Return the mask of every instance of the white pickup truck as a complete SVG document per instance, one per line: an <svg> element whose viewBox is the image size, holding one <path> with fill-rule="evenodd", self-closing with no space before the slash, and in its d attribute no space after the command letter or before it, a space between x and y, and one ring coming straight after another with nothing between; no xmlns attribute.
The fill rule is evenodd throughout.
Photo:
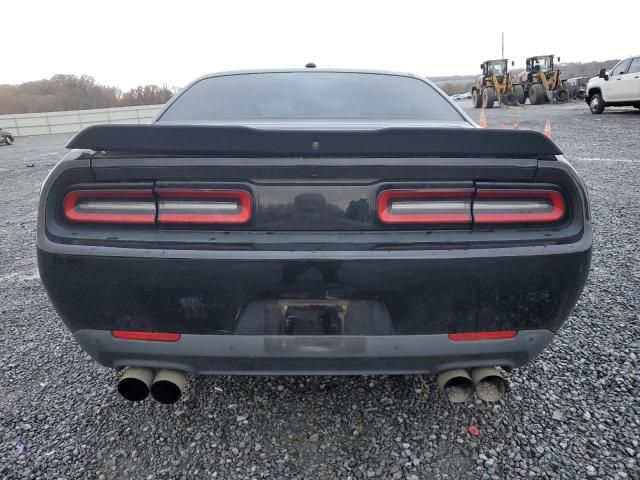
<svg viewBox="0 0 640 480"><path fill-rule="evenodd" d="M587 90L586 101L590 109L593 114L601 114L607 106L633 106L640 109L640 56L623 59L614 68L609 71L604 69L600 70L599 75L590 79L588 83Z"/></svg>

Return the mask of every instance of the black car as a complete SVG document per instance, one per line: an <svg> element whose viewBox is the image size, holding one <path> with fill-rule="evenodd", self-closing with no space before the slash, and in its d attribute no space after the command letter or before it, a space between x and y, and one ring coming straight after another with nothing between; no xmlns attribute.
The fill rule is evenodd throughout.
<svg viewBox="0 0 640 480"><path fill-rule="evenodd" d="M4 143L6 145L12 145L14 142L14 138L11 133L7 131L0 128L0 144Z"/></svg>
<svg viewBox="0 0 640 480"><path fill-rule="evenodd" d="M505 389L498 367L512 368L527 364L551 342L579 297L589 272L592 238L587 196L582 181L551 140L534 131L481 129L437 87L421 77L386 72L306 69L232 72L205 76L188 85L161 110L151 125L109 125L88 127L68 143L69 153L54 168L43 186L39 211L37 242L40 275L52 302L81 347L104 366L126 370L118 388L127 399L140 400L150 391L158 401L175 402L185 384L185 375L423 373L439 374L439 383L452 401L466 400L475 388L481 399L497 400Z"/></svg>

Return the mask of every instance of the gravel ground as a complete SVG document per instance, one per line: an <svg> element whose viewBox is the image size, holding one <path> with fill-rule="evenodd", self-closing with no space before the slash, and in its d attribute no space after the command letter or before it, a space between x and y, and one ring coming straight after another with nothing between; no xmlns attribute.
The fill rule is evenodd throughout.
<svg viewBox="0 0 640 480"><path fill-rule="evenodd" d="M551 119L554 138L588 183L592 203L595 237L592 270L586 290L556 341L532 364L509 374L510 390L499 404L447 404L431 379L418 376L332 377L218 377L193 380L183 401L167 407L150 400L135 405L122 400L115 391L116 373L98 366L75 345L46 298L37 274L34 245L38 189L48 170L64 151L65 136L19 138L13 147L0 146L0 389L0 478L85 479L219 478L223 479L302 478L464 479L469 478L640 478L640 317L639 310L640 112L623 108L593 117L582 102L559 106L513 107L487 112L490 127L519 121L521 128L543 129L545 119ZM467 434L468 426L478 426L479 436ZM468 110L477 120L480 112Z"/></svg>

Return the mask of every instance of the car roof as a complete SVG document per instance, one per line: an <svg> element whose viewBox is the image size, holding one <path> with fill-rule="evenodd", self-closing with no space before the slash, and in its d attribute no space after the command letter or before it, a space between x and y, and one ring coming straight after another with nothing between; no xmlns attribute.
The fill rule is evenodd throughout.
<svg viewBox="0 0 640 480"><path fill-rule="evenodd" d="M400 72L383 70L369 69L353 69L331 68L320 68L315 67L311 68L292 68L270 69L245 69L217 72L204 75L194 81L198 81L203 79L222 76L253 74L276 73L306 73L310 74L319 73L343 73L366 74L373 74L399 76L415 78L423 78L409 72Z"/></svg>

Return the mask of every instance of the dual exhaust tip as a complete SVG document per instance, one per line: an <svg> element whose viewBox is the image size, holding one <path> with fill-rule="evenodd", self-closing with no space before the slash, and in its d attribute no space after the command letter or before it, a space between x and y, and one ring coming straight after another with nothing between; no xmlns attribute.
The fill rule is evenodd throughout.
<svg viewBox="0 0 640 480"><path fill-rule="evenodd" d="M150 394L157 401L164 404L172 404L179 400L185 390L187 381L184 373L176 370L163 369L156 371L150 368L138 367L129 367L122 376L118 384L118 392L126 399L132 401L142 401ZM460 403L468 401L472 397L474 390L479 399L489 402L499 401L504 395L506 387L502 374L494 367L482 367L469 370L461 369L448 370L438 375L437 382L439 387L451 403Z"/></svg>
<svg viewBox="0 0 640 480"><path fill-rule="evenodd" d="M437 381L439 387L450 402L455 403L461 403L470 400L473 394L474 390L479 399L488 402L494 402L500 400L504 395L506 387L504 378L500 372L494 367L482 367L469 370L461 369L448 370L438 375Z"/></svg>
<svg viewBox="0 0 640 480"><path fill-rule="evenodd" d="M179 400L185 390L187 381L184 373L176 370L162 369L157 371L150 368L138 367L129 367L124 373L118 383L118 392L126 399L132 401L142 401L150 394L157 401L164 404L172 404Z"/></svg>

